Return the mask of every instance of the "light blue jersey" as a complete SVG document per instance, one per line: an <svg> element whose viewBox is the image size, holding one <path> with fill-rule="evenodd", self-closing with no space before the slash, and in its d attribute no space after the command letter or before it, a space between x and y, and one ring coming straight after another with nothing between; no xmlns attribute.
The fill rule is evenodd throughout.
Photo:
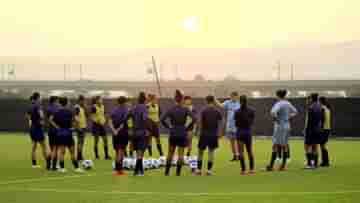
<svg viewBox="0 0 360 203"><path fill-rule="evenodd" d="M228 100L224 102L224 108L227 114L227 120L226 129L226 133L236 133L236 129L235 120L234 116L236 111L240 109L240 103L236 101L235 102L231 100Z"/></svg>
<svg viewBox="0 0 360 203"><path fill-rule="evenodd" d="M296 109L290 102L285 100L281 100L276 103L271 110L271 114L275 121L274 126L273 140L273 144L280 144L285 145L283 144L288 144L288 138L290 134L291 129L289 119L290 121L291 116L298 114Z"/></svg>

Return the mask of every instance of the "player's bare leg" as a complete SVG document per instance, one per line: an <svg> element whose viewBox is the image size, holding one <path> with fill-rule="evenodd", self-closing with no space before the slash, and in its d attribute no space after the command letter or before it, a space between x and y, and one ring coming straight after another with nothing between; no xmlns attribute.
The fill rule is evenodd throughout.
<svg viewBox="0 0 360 203"><path fill-rule="evenodd" d="M37 163L37 159L36 155L37 143L36 141L32 141L31 155L32 163L32 168L40 168L39 164L38 166Z"/></svg>
<svg viewBox="0 0 360 203"><path fill-rule="evenodd" d="M95 134L97 135L94 135L94 148L95 158L98 159L99 159L98 145L99 141L99 135Z"/></svg>
<svg viewBox="0 0 360 203"><path fill-rule="evenodd" d="M46 145L45 141L41 141L43 142L40 142L41 150L42 148L42 153L43 157L46 162L46 169L49 170L51 169L51 156L49 152L47 144Z"/></svg>
<svg viewBox="0 0 360 203"><path fill-rule="evenodd" d="M194 175L196 175L201 176L202 172L201 173L202 169L202 165L203 161L204 150L199 149L198 153L197 168L197 169Z"/></svg>
<svg viewBox="0 0 360 203"><path fill-rule="evenodd" d="M105 159L106 160L111 160L111 158L109 154L108 147L108 139L106 135L105 135L103 136L102 137L104 147Z"/></svg>
<svg viewBox="0 0 360 203"><path fill-rule="evenodd" d="M213 175L212 170L212 169L214 162L215 150L213 149L209 149L208 154L208 159L207 172L207 176L211 176Z"/></svg>

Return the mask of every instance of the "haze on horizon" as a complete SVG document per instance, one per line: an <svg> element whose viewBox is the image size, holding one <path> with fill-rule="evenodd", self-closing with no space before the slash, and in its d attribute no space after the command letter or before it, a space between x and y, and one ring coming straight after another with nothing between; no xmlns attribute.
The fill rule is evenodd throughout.
<svg viewBox="0 0 360 203"><path fill-rule="evenodd" d="M288 0L271 1L253 0L227 0L223 1L191 0L106 0L102 1L68 0L57 1L39 0L26 1L22 0L0 0L0 64L15 64L17 79L48 79L59 80L63 79L63 63L68 64L67 79L78 79L79 75L78 64L83 64L84 78L100 80L147 80L152 78L145 73L153 55L163 67L163 78L170 79L177 77L190 80L198 72L210 79L220 79L231 74L243 80L276 80L276 65L279 60L282 68L282 79L289 79L290 67L294 63L296 79L360 79L360 60L358 56L360 49L360 26L356 26L360 20L360 2L355 0L334 1Z"/></svg>

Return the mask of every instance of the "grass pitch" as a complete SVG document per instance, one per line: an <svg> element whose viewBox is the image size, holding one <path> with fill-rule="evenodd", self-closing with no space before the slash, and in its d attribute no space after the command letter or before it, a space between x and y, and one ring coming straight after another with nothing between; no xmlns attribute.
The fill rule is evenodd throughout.
<svg viewBox="0 0 360 203"><path fill-rule="evenodd" d="M305 202L360 202L360 141L339 141L331 140L329 146L332 166L328 168L323 168L313 171L303 171L304 162L303 141L299 140L290 141L292 161L289 165L289 170L285 172L265 172L264 168L268 163L270 156L271 140L258 140L254 141L257 175L253 176L239 176L239 162L228 162L231 157L227 141L223 140L217 153L214 168L215 177L192 177L188 168L183 168L183 177L163 177L163 169L147 172L145 177L134 177L130 175L125 177L113 177L111 173L111 161L95 161L94 169L84 174L73 173L70 161L66 161L67 173L61 174L54 172L47 172L43 169L31 169L30 152L31 147L29 137L18 134L0 134L0 203L66 203L79 202L84 203L153 202L161 203L180 202L252 202L300 203ZM91 136L87 136L85 158L93 159ZM164 137L163 144L165 150L167 141ZM154 147L154 155L157 156L157 152ZM197 144L196 138L193 145ZM42 159L40 165L44 165Z"/></svg>

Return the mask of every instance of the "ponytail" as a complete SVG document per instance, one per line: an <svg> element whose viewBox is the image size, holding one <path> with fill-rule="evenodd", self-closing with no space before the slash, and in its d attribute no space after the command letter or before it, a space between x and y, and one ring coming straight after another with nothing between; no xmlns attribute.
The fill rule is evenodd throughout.
<svg viewBox="0 0 360 203"><path fill-rule="evenodd" d="M243 112L243 110L247 110L248 108L247 99L246 95L242 95L240 98L240 102L241 106L240 108Z"/></svg>

